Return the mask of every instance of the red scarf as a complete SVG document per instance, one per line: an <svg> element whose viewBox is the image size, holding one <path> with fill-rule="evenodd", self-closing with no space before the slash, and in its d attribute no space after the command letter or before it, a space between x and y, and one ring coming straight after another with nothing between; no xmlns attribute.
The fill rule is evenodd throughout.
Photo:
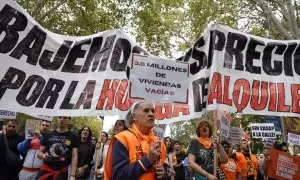
<svg viewBox="0 0 300 180"><path fill-rule="evenodd" d="M60 173L64 173L68 172L68 166L64 168L61 170L56 171L52 169L48 166L44 164L43 164L40 169L40 170L45 172L46 171L47 173L43 175L38 179L41 180L45 180L50 177L53 177L52 180L56 180L58 176Z"/></svg>
<svg viewBox="0 0 300 180"><path fill-rule="evenodd" d="M203 137L198 137L198 142L204 145L204 147L208 149L209 148L211 147L212 143L210 139L211 138Z"/></svg>

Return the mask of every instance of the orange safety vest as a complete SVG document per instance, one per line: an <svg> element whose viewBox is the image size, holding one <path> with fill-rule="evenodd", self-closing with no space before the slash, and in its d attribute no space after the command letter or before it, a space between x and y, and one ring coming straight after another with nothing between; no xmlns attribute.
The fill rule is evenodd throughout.
<svg viewBox="0 0 300 180"><path fill-rule="evenodd" d="M136 152L141 149L141 145L136 136L131 132L127 130L118 134L113 137L109 146L107 155L105 163L104 178L104 180L111 180L112 178L112 152L113 144L116 139L123 144L128 151L129 153L129 161L130 165L133 164L142 157L142 151ZM151 171L147 172L146 172L141 176L140 176L139 180L150 180L155 179L155 172ZM160 164L163 164L166 158L166 148L163 142L161 140L161 149ZM148 152L143 152L146 153Z"/></svg>
<svg viewBox="0 0 300 180"><path fill-rule="evenodd" d="M242 180L247 179L248 171L247 162L246 157L242 154L244 153L238 152L236 152L236 156L237 162L240 168L241 168L242 176ZM255 179L257 179L258 164L258 160L257 159L254 155L250 154L251 164L253 168L254 178Z"/></svg>

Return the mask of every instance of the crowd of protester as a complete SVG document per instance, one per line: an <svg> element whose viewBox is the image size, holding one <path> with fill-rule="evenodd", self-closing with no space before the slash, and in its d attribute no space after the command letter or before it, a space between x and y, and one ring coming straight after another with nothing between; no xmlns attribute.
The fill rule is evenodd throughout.
<svg viewBox="0 0 300 180"><path fill-rule="evenodd" d="M187 149L185 150L182 143L169 137L159 140L152 130L155 120L154 116L155 112L153 104L147 101L139 101L133 105L131 109L128 113L125 120L117 120L113 128L111 137L107 132L102 131L101 139L97 140L93 135L90 127L86 126L82 127L77 135L68 129L71 117L57 116L58 127L51 131L51 121L42 121L40 125L40 133L36 133L34 137L30 139L25 139L17 133L19 124L17 120L11 120L6 123L5 127L0 134L0 179L11 180L62 180L71 179L82 180L95 179L100 180L119 179L123 180L128 179L142 179L187 180L199 180L206 179L210 180L225 179L229 180L240 179L254 180L259 179L267 179L266 169L270 160L269 152L269 148L265 148L259 158L251 154L248 140L245 139L241 142L239 151L234 150L234 146L226 141L220 141L218 137L213 137L213 127L207 119L201 120L196 127L196 131L197 139L191 141ZM281 151L288 151L287 143L275 143L274 148ZM216 172L214 176L214 162L217 157ZM214 152L218 153L214 159Z"/></svg>

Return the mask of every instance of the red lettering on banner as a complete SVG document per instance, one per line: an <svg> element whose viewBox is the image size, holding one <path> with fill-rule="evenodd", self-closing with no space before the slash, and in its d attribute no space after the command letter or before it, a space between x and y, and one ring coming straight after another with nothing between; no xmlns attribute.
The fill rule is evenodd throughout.
<svg viewBox="0 0 300 180"><path fill-rule="evenodd" d="M164 106L161 104L156 104L155 107L155 116L157 120L160 120L169 119L173 117L178 117L180 112L183 114L181 115L187 115L189 114L189 110L188 106L178 105L176 105L176 104L172 106L172 104L164 104Z"/></svg>
<svg viewBox="0 0 300 180"><path fill-rule="evenodd" d="M232 99L229 99L229 88L230 76L224 76L224 92L223 103L228 105L231 106L232 106Z"/></svg>
<svg viewBox="0 0 300 180"><path fill-rule="evenodd" d="M127 111L131 106L133 102L131 102L131 100L127 97L129 96L127 92L126 94L126 90L128 87L128 80L124 80L126 79L122 80L121 79L120 85L117 91L116 96L115 104L116 108L117 108L122 111ZM125 100L124 98L125 96Z"/></svg>
<svg viewBox="0 0 300 180"><path fill-rule="evenodd" d="M216 99L217 103L222 103L222 78L220 73L215 72L214 74L211 82L209 95L208 100L208 104L213 104L213 100Z"/></svg>
<svg viewBox="0 0 300 180"><path fill-rule="evenodd" d="M164 109L164 114L163 111L163 106L161 104L157 104L155 107L155 117L157 120L170 119L172 116L172 105L170 104L165 104Z"/></svg>
<svg viewBox="0 0 300 180"><path fill-rule="evenodd" d="M268 107L268 111L279 112L287 112L300 113L300 89L299 84L295 84L291 86L291 97L292 101L290 105L285 104L286 95L284 83L275 83L263 81L255 80L251 83L246 79L237 79L234 83L230 82L230 76L223 76L219 73L215 72L213 76L210 87L210 93L208 96L208 105L213 104L216 98L216 103L221 104L232 106L233 102L238 112L241 112L248 106L249 101L251 109L258 111L264 110ZM232 98L230 100L230 91L229 87L232 87L233 85ZM221 82L224 81L224 83Z"/></svg>
<svg viewBox="0 0 300 180"><path fill-rule="evenodd" d="M249 82L245 79L239 79L235 82L234 86L233 95L233 101L235 105L237 108L237 112L242 112L242 111L247 105L249 101L250 97L250 86ZM242 93L241 98L242 96L241 103L239 103L239 99L240 95L241 91ZM241 89L241 88L243 88L242 92Z"/></svg>
<svg viewBox="0 0 300 180"><path fill-rule="evenodd" d="M99 110L103 110L103 107L105 103L105 102L107 98L107 103L105 109L106 110L110 110L112 109L115 97L115 93L120 81L121 80L114 79L112 85L110 88L111 80L112 79L105 79L103 85L102 89L97 105L96 109Z"/></svg>
<svg viewBox="0 0 300 180"><path fill-rule="evenodd" d="M261 85L261 89L259 88L260 84L260 81L254 80L253 83L252 89L251 104L250 102L251 107L255 110L261 110L265 109L266 106L268 101L268 83L263 81L262 81ZM258 94L261 93L260 95ZM260 103L259 101L260 99Z"/></svg>
<svg viewBox="0 0 300 180"><path fill-rule="evenodd" d="M270 95L269 107L268 110L271 111L276 111L277 97L277 93L276 84L274 83L269 83Z"/></svg>
<svg viewBox="0 0 300 180"><path fill-rule="evenodd" d="M188 115L189 114L189 110L187 106L181 106L175 105L173 112L173 117L178 117L180 112L182 112L182 115Z"/></svg>
<svg viewBox="0 0 300 180"><path fill-rule="evenodd" d="M300 104L299 106L300 100L300 95L299 93L300 89L300 85L298 84L293 84L291 85L292 101L292 112L295 113L300 113Z"/></svg>
<svg viewBox="0 0 300 180"><path fill-rule="evenodd" d="M290 112L290 107L289 105L285 105L285 92L284 83L279 83L277 84L278 90L278 102L277 111L280 112Z"/></svg>

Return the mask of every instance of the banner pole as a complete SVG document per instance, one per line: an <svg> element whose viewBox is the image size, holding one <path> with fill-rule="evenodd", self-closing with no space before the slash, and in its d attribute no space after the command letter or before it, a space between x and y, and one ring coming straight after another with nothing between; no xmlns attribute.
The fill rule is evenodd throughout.
<svg viewBox="0 0 300 180"><path fill-rule="evenodd" d="M94 171L98 170L97 169L97 168L99 161L99 152L101 147L101 143L100 139L101 141L103 127L104 121L104 117L102 118L103 117L99 117L101 118L100 123L100 128L99 126L100 132L97 143L96 144L96 155L95 164ZM94 178L92 179L96 180L97 177L95 173L94 174Z"/></svg>
<svg viewBox="0 0 300 180"><path fill-rule="evenodd" d="M282 134L282 140L283 142L287 142L286 135L285 127L284 122L284 120L282 116L280 116L281 129L282 133L281 136Z"/></svg>
<svg viewBox="0 0 300 180"><path fill-rule="evenodd" d="M217 176L217 165L218 157L217 150L217 146L214 146L214 176L218 177ZM217 111L214 111L213 120L214 120L213 125L214 123L213 132L214 137L217 137L217 130L218 126L217 121Z"/></svg>

